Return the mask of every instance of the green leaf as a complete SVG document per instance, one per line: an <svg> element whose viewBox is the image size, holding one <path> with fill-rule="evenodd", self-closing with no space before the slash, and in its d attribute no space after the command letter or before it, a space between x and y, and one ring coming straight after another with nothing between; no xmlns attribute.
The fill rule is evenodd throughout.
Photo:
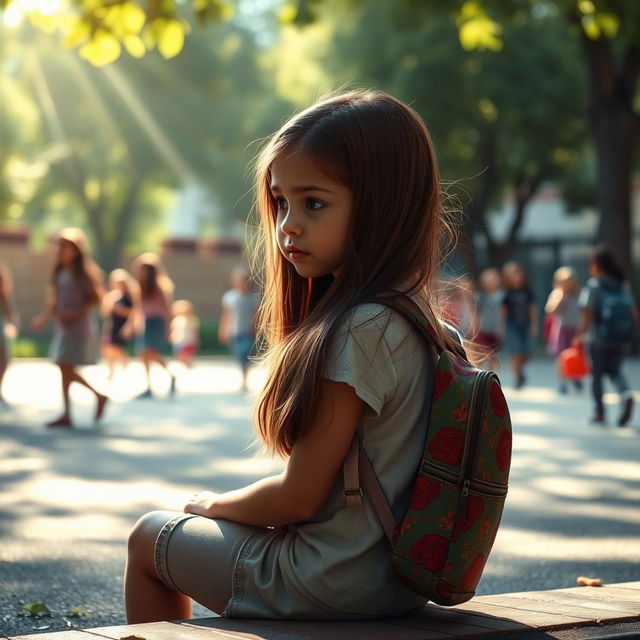
<svg viewBox="0 0 640 640"><path fill-rule="evenodd" d="M33 617L46 617L51 615L51 612L47 606L44 602L39 602L35 603L31 603L23 605L23 608Z"/></svg>
<svg viewBox="0 0 640 640"><path fill-rule="evenodd" d="M176 20L167 20L164 26L161 28L157 46L161 54L167 59L173 58L180 53L184 45L184 40L185 30L183 24Z"/></svg>
<svg viewBox="0 0 640 640"><path fill-rule="evenodd" d="M89 610L87 609L83 609L79 607L75 606L77 607L73 607L68 611L66 615L71 618L85 616L89 615Z"/></svg>

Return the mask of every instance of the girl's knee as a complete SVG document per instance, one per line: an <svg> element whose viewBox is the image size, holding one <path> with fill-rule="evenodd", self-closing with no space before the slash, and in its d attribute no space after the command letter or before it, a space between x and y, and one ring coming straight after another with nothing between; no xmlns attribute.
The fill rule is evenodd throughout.
<svg viewBox="0 0 640 640"><path fill-rule="evenodd" d="M172 512L156 510L145 514L137 521L129 535L128 544L128 550L129 556L143 556L149 554L153 557L156 539L163 526L176 514Z"/></svg>

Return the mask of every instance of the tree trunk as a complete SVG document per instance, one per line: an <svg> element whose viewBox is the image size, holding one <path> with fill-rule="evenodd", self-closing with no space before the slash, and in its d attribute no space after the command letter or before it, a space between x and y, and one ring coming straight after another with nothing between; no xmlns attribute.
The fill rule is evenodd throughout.
<svg viewBox="0 0 640 640"><path fill-rule="evenodd" d="M632 235L632 178L634 154L640 125L640 120L634 111L633 104L640 68L640 47L633 45L628 46L619 72L615 69L615 58L611 41L603 37L594 41L583 33L582 40L588 68L590 84L589 120L594 138L597 160L597 200L600 216L596 239L608 244L616 251L621 265L629 275L633 276Z"/></svg>

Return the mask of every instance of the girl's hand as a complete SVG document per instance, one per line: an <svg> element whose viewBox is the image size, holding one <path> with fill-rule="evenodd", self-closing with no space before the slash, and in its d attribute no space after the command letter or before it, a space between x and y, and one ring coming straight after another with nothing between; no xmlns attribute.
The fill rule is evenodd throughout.
<svg viewBox="0 0 640 640"><path fill-rule="evenodd" d="M184 512L211 518L214 518L214 509L218 496L218 494L208 491L205 491L192 495L183 510Z"/></svg>
<svg viewBox="0 0 640 640"><path fill-rule="evenodd" d="M5 337L9 339L14 339L17 337L18 333L18 329L16 325L16 324L11 323L7 323L5 326L4 334L5 332Z"/></svg>

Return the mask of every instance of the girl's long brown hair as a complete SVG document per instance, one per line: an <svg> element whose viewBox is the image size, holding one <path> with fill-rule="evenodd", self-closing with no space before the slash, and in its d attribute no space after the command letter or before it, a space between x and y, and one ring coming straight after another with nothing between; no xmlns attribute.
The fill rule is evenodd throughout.
<svg viewBox="0 0 640 640"><path fill-rule="evenodd" d="M139 284L141 297L143 299L151 297L159 292L163 294L166 299L170 301L173 295L174 289L174 283L168 275L159 256L155 253L151 252L146 252L137 257L132 264L132 270L134 277ZM139 279L139 273L141 269L145 270L146 274L145 278Z"/></svg>
<svg viewBox="0 0 640 640"><path fill-rule="evenodd" d="M256 410L256 426L268 449L287 456L298 439L311 427L317 409L322 380L325 376L329 342L336 326L354 306L392 295L392 289L422 294L425 308L443 344L450 344L452 339L441 324L435 294L435 281L445 240L451 236L442 209L439 171L431 139L422 118L411 108L384 92L369 90L359 90L331 96L290 119L265 145L256 164L257 204L261 231L257 248L263 268L264 290L259 325L268 347L265 358L270 372ZM354 203L347 252L338 275L311 279L301 277L279 251L276 242L276 202L270 190L271 164L278 158L298 152L309 153L330 177L352 190Z"/></svg>
<svg viewBox="0 0 640 640"><path fill-rule="evenodd" d="M100 299L104 293L103 280L103 274L100 268L92 258L87 237L83 231L79 228L73 227L68 227L61 230L58 237L58 242L65 241L73 245L76 251L76 255L71 266L71 270L77 279L90 285L95 292L96 296ZM58 273L64 268L58 256L55 263L51 280L51 286L55 291Z"/></svg>

